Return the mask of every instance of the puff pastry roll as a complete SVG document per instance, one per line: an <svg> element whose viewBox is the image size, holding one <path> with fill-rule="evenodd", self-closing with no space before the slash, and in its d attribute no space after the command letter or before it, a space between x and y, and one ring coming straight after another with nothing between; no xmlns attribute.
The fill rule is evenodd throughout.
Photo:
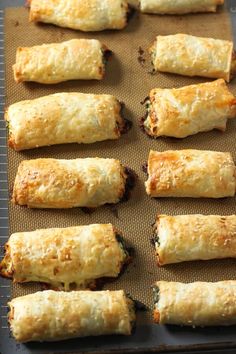
<svg viewBox="0 0 236 354"><path fill-rule="evenodd" d="M84 288L88 287L92 288L96 287L96 279L107 277L118 277L123 265L127 262L129 257L124 245L122 238L119 233L111 224L92 224L92 225L62 228L46 229L38 230L31 232L23 232L12 234L5 246L5 255L0 265L0 275L11 278L16 282L23 282L36 281L48 283L54 288L58 289L61 288L66 290Z"/></svg>
<svg viewBox="0 0 236 354"><path fill-rule="evenodd" d="M117 203L126 197L131 186L133 179L132 172L127 168L123 167L119 161L114 159L94 158L80 158L72 160L60 160L48 158L42 159L26 160L21 162L16 176L13 191L13 196L12 200L14 204L23 205L34 208L59 208L88 207L93 208L108 203Z"/></svg>
<svg viewBox="0 0 236 354"><path fill-rule="evenodd" d="M231 154L227 152L222 152L195 150L188 149L190 150L169 151L159 152L151 150L149 155L148 164L148 179L145 183L147 194L153 197L192 197L196 198L201 197L218 198L234 196L236 187L236 169Z"/></svg>
<svg viewBox="0 0 236 354"><path fill-rule="evenodd" d="M118 139L122 133L127 130L127 122L121 116L121 104L114 96L102 94L101 95L87 94L73 92L71 93L58 93L32 100L23 101L10 105L5 113L5 120L7 121L9 130L9 145L16 150L28 149L42 146L65 143L92 143L109 139Z"/></svg>
<svg viewBox="0 0 236 354"><path fill-rule="evenodd" d="M183 138L201 132L216 129L223 131L226 129L227 118L236 118L236 98L229 91L223 79L219 79L212 82L187 86L175 89L163 89L159 88L151 90L148 100L146 102L147 113L144 119L143 126L147 134L153 137L168 136L179 138Z"/></svg>
<svg viewBox="0 0 236 354"><path fill-rule="evenodd" d="M179 215L175 216L163 215L158 215L154 228L154 237L155 247L159 265L195 260L204 260L225 258L229 257L236 258L236 215L225 216L213 215Z"/></svg>
<svg viewBox="0 0 236 354"><path fill-rule="evenodd" d="M150 49L152 60L155 70L189 76L200 76L212 78L222 78L229 82L236 72L235 68L236 64L235 52L233 50L233 42L231 41L209 38L204 38L183 34L174 34L176 35L161 36L157 36L156 40Z"/></svg>
<svg viewBox="0 0 236 354"><path fill-rule="evenodd" d="M197 282L185 284L186 283L159 281L154 284L154 322L162 324L170 324L190 326L208 326L231 325L236 324L236 281L232 280L227 281L222 281L214 283L209 282Z"/></svg>
<svg viewBox="0 0 236 354"><path fill-rule="evenodd" d="M107 29L122 29L127 25L128 9L127 1L123 0L56 0L28 0L30 7L30 14L29 19L30 21L51 23L63 27L84 31L99 31Z"/></svg>
<svg viewBox="0 0 236 354"><path fill-rule="evenodd" d="M83 291L61 292L50 290L15 298L9 303L10 311L8 315L11 330L14 337L18 342L41 341L55 341L72 338L113 334L117 334L130 335L135 319L134 302L126 296L123 290L113 291Z"/></svg>
<svg viewBox="0 0 236 354"><path fill-rule="evenodd" d="M183 14L201 12L216 12L217 6L224 4L224 0L140 0L140 6L142 12L158 14Z"/></svg>
<svg viewBox="0 0 236 354"><path fill-rule="evenodd" d="M93 79L100 80L104 77L105 71L105 63L106 53L109 53L108 49L99 40L91 39L73 39L68 41L60 43L45 44L31 47L18 47L16 55L16 62L13 66L14 78L16 82L31 81L47 84L53 84L69 80L74 80L78 79L87 80Z"/></svg>

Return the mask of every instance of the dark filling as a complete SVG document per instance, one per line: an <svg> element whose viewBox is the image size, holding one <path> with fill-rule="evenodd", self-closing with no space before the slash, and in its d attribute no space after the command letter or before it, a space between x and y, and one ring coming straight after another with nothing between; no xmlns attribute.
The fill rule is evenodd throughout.
<svg viewBox="0 0 236 354"><path fill-rule="evenodd" d="M145 127L144 123L147 118L149 114L149 109L151 104L150 102L150 98L148 95L141 103L141 104L145 104L146 111L144 116L140 118L139 122L139 126L142 131L150 138L152 139L156 137L149 134L148 133L148 128Z"/></svg>
<svg viewBox="0 0 236 354"><path fill-rule="evenodd" d="M148 164L146 161L142 166L142 171L147 174L148 174Z"/></svg>
<svg viewBox="0 0 236 354"><path fill-rule="evenodd" d="M160 290L158 286L154 286L153 289L154 303L156 305L158 304L160 297Z"/></svg>
<svg viewBox="0 0 236 354"><path fill-rule="evenodd" d="M125 264L130 263L130 259L131 259L128 248L126 247L123 236L116 232L115 235L116 239L124 253L126 257L124 263Z"/></svg>
<svg viewBox="0 0 236 354"><path fill-rule="evenodd" d="M147 101L150 101L150 97L148 95L147 98L146 96L144 100L139 103L142 105L143 105L147 103Z"/></svg>
<svg viewBox="0 0 236 354"><path fill-rule="evenodd" d="M105 47L102 51L103 55L103 61L104 65L106 64L112 55L113 53L112 51L106 48Z"/></svg>
<svg viewBox="0 0 236 354"><path fill-rule="evenodd" d="M136 179L136 176L134 171L128 167L125 167L124 170L125 173L127 177L126 176L125 190L123 195L120 201L127 201L130 197L130 193L131 191L134 187Z"/></svg>
<svg viewBox="0 0 236 354"><path fill-rule="evenodd" d="M151 239L151 243L155 246L159 246L158 247L160 246L160 242L158 232L158 228L156 222L153 226L153 235Z"/></svg>
<svg viewBox="0 0 236 354"><path fill-rule="evenodd" d="M131 20L135 13L135 9L132 7L128 6L128 10L126 14L126 23L127 23Z"/></svg>
<svg viewBox="0 0 236 354"><path fill-rule="evenodd" d="M124 102L119 102L120 104L120 114L124 122L124 124L120 125L119 126L119 122L118 124L117 122L118 128L121 134L124 134L128 132L132 127L133 123L131 121L124 117L125 113L124 114L125 109L125 105Z"/></svg>
<svg viewBox="0 0 236 354"><path fill-rule="evenodd" d="M236 52L234 49L232 52L231 66L230 75L230 79L232 79L236 74Z"/></svg>

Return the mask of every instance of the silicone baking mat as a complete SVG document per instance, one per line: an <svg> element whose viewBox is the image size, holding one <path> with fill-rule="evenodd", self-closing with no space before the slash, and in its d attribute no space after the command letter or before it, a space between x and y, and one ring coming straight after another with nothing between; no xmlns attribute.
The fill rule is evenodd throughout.
<svg viewBox="0 0 236 354"><path fill-rule="evenodd" d="M144 183L146 176L141 167L146 162L150 149L162 151L170 149L180 149L189 148L220 151L231 151L236 162L236 121L229 120L226 133L221 133L216 131L198 134L182 140L163 138L156 140L149 139L139 128L139 120L145 113L144 107L141 103L153 87L175 87L208 81L202 78L188 78L175 75L160 73L153 75L147 50L150 45L158 34L163 35L178 33L186 33L194 35L232 40L230 17L226 9L221 9L215 14L201 14L181 16L162 16L142 15L136 12L131 19L126 29L122 31L107 31L99 33L85 33L43 24L37 25L28 23L28 10L24 8L8 8L5 14L5 34L6 105L25 99L31 99L57 92L76 91L86 93L111 93L126 104L125 117L133 121L133 128L119 140L86 145L71 144L54 146L21 152L8 151L8 165L9 191L11 192L18 165L22 160L43 157L65 158L88 157L101 157L116 158L136 172L137 178L135 187L129 200L116 206L115 210L105 206L99 208L91 214L86 214L79 209L63 210L38 210L9 205L9 233L33 230L38 228L61 227L83 224L112 222L123 233L128 245L134 248L135 252L133 261L118 280L104 286L109 289L124 289L148 307L149 311L139 313L137 326L135 334L128 338L111 336L91 339L81 339L49 344L30 344L14 347L23 353L107 351L114 350L152 350L159 351L192 347L196 345L213 346L227 342L230 347L235 344L235 327L210 329L197 329L159 326L153 325L151 317L152 301L151 286L157 279L188 282L197 281L215 281L235 278L235 260L227 260L185 263L158 268L153 248L150 241L152 234L151 224L155 221L156 213L177 214L201 213L206 214L235 214L235 197L216 200L204 199L176 198L151 199L145 194ZM30 46L43 43L60 42L73 38L97 38L106 44L114 53L107 66L106 75L103 81L77 81L45 86L35 83L16 84L13 79L12 66L15 61L15 54L17 46ZM12 286L12 298L42 289L39 285L25 284ZM236 95L236 79L229 86ZM1 354L15 353L13 350Z"/></svg>

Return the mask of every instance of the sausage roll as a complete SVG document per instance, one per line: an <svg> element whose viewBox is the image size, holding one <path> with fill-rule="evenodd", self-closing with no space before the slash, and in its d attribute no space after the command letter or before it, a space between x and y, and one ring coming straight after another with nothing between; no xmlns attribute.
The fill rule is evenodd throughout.
<svg viewBox="0 0 236 354"><path fill-rule="evenodd" d="M16 62L13 66L14 78L16 82L31 81L47 84L53 84L69 80L73 80L80 79L84 80L95 79L100 80L104 77L105 71L105 61L106 53L109 53L108 49L99 40L91 39L73 39L68 41L60 43L45 44L31 47L18 47L16 55Z"/></svg>
<svg viewBox="0 0 236 354"><path fill-rule="evenodd" d="M222 281L214 283L202 282L186 283L159 281L154 284L154 322L161 324L170 324L190 326L208 326L231 325L236 324L236 280L231 280L227 281Z"/></svg>
<svg viewBox="0 0 236 354"><path fill-rule="evenodd" d="M201 12L216 12L217 6L224 4L224 0L140 0L141 11L146 13L165 14L183 14Z"/></svg>
<svg viewBox="0 0 236 354"><path fill-rule="evenodd" d="M95 292L89 291L80 291L64 292L49 290L14 298L9 304L10 310L8 316L11 330L14 337L18 342L41 341L55 341L72 338L79 337L116 334L130 335L135 319L134 302L126 296L123 290L113 291L99 291Z"/></svg>
<svg viewBox="0 0 236 354"><path fill-rule="evenodd" d="M231 154L227 152L221 152L194 150L190 150L168 151L162 152L150 151L148 162L148 179L145 183L147 194L153 197L191 197L196 198L201 197L214 198L231 197L235 195L236 183L236 169Z"/></svg>
<svg viewBox="0 0 236 354"><path fill-rule="evenodd" d="M96 207L108 203L117 203L124 198L130 185L129 170L121 165L120 161L114 159L92 158L80 158L72 160L60 160L48 158L42 159L26 160L20 163L15 180L12 200L14 204L23 205L34 208L51 208Z"/></svg>
<svg viewBox="0 0 236 354"><path fill-rule="evenodd" d="M212 82L193 85L175 89L163 89L159 88L151 90L150 95L146 103L147 112L143 122L143 126L147 134L153 137L166 136L181 138L201 132L216 129L223 131L226 129L227 118L236 118L236 98L229 91L223 79L219 79Z"/></svg>
<svg viewBox="0 0 236 354"><path fill-rule="evenodd" d="M167 264L193 260L204 260L229 257L236 258L236 215L227 216L211 215L179 215L175 216L163 215L159 215L154 226L154 237L155 247L159 265L163 265Z"/></svg>
<svg viewBox="0 0 236 354"><path fill-rule="evenodd" d="M114 96L101 94L102 95L87 94L71 92L73 93L58 93L32 100L23 101L10 105L5 113L5 118L7 122L9 130L9 145L16 150L28 149L43 146L56 144L77 142L78 143L92 143L109 139L118 139L123 132L125 132L127 124L121 116L121 104Z"/></svg>
<svg viewBox="0 0 236 354"><path fill-rule="evenodd" d="M96 284L95 280L104 277L117 277L119 274L123 265L128 261L128 253L125 248L120 235L111 224L95 224L91 225L65 228L44 229L31 232L23 232L12 234L5 246L5 256L0 264L0 275L11 278L16 282L23 282L36 281L48 283L54 288L63 288L69 291L72 287L77 289L89 287L94 288Z"/></svg>
<svg viewBox="0 0 236 354"><path fill-rule="evenodd" d="M122 29L127 25L128 9L127 1L123 0L56 0L28 0L30 7L29 21L51 23L63 27L71 28L76 30L87 31L99 31L107 29Z"/></svg>
<svg viewBox="0 0 236 354"><path fill-rule="evenodd" d="M200 76L212 78L222 78L229 82L236 72L235 67L236 61L235 54L233 50L233 42L231 41L209 38L205 38L197 37L185 34L174 34L176 35L161 36L157 36L156 40L150 49L154 69L159 71L179 74L189 76Z"/></svg>

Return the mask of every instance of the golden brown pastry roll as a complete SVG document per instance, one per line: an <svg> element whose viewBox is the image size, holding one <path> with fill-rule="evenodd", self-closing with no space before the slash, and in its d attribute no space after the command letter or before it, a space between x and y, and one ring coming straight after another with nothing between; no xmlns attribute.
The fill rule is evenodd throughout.
<svg viewBox="0 0 236 354"><path fill-rule="evenodd" d="M140 0L141 11L146 13L165 14L183 14L201 12L216 12L217 6L224 4L224 0L168 0Z"/></svg>
<svg viewBox="0 0 236 354"><path fill-rule="evenodd" d="M0 264L0 274L6 277L13 278L14 282L24 282L37 281L50 284L53 288L69 290L72 289L82 289L87 287L96 288L96 279L107 277L118 277L123 265L127 262L129 257L119 232L115 230L111 224L93 224L91 225L63 228L43 229L30 232L21 232L12 234L5 246L5 256Z"/></svg>
<svg viewBox="0 0 236 354"><path fill-rule="evenodd" d="M109 139L118 139L123 131L124 133L127 127L126 121L121 116L121 104L114 96L105 94L99 95L72 92L70 93L58 93L31 100L22 101L9 106L5 113L5 118L7 122L9 130L9 145L16 150L28 149L42 146L65 143L92 143Z"/></svg>
<svg viewBox="0 0 236 354"><path fill-rule="evenodd" d="M231 325L236 324L236 280L230 280L228 281L222 281L214 283L209 282L197 282L185 284L184 283L160 281L156 282L154 286L154 322L162 324L170 324L190 326L208 326Z"/></svg>
<svg viewBox="0 0 236 354"><path fill-rule="evenodd" d="M233 49L233 42L231 41L209 38L204 38L183 34L174 34L176 35L161 36L157 36L156 40L150 49L152 60L155 70L189 76L200 76L212 78L222 78L228 82L235 73L235 65L236 61Z"/></svg>
<svg viewBox="0 0 236 354"><path fill-rule="evenodd" d="M61 27L65 27L83 31L99 31L107 29L122 29L127 25L128 9L127 1L123 0L56 0L28 0L30 7L30 14L29 19L30 21L51 23Z"/></svg>
<svg viewBox="0 0 236 354"><path fill-rule="evenodd" d="M214 198L231 197L235 195L236 183L236 169L231 154L227 152L222 152L195 150L188 149L190 150L163 151L165 152L150 151L148 162L148 179L145 183L147 194L153 197L191 197L196 198L201 197Z"/></svg>
<svg viewBox="0 0 236 354"><path fill-rule="evenodd" d="M8 303L10 310L8 316L11 330L14 337L18 342L41 341L55 341L72 338L113 334L117 334L130 335L135 319L134 302L126 296L123 290L115 291L80 291L64 292L48 290L19 297L12 300Z"/></svg>
<svg viewBox="0 0 236 354"><path fill-rule="evenodd" d="M120 161L114 159L92 158L80 158L72 160L60 160L48 158L42 159L26 160L20 163L15 180L12 200L14 204L25 205L34 208L51 208L96 207L108 203L117 203L124 198L130 185L129 170L121 165Z"/></svg>
<svg viewBox="0 0 236 354"><path fill-rule="evenodd" d="M60 43L45 44L31 47L18 47L16 55L16 62L13 66L14 76L16 82L31 81L47 84L53 84L69 80L74 80L78 79L87 80L93 79L100 80L104 77L105 71L105 59L108 49L99 40L91 39L73 39L68 41Z"/></svg>
<svg viewBox="0 0 236 354"><path fill-rule="evenodd" d="M229 257L236 258L236 215L225 216L213 215L179 215L175 216L165 215L158 215L154 228L154 237L155 247L159 265L195 260L204 260L225 258Z"/></svg>
<svg viewBox="0 0 236 354"><path fill-rule="evenodd" d="M223 78L212 82L182 87L183 88L163 89L159 88L151 90L149 97L146 103L147 112L143 124L146 133L152 137L167 136L182 138L201 132L216 129L223 131L226 129L227 118L236 118L236 98L229 91Z"/></svg>

